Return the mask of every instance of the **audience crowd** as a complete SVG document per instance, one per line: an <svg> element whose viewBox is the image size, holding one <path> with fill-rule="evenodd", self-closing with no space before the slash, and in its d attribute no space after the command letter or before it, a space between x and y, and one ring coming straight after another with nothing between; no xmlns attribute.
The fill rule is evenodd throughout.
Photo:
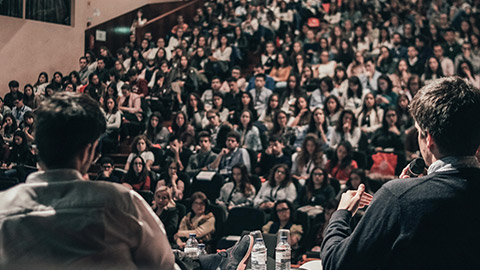
<svg viewBox="0 0 480 270"><path fill-rule="evenodd" d="M154 210L163 222L172 246L184 248L189 233L195 233L200 241L213 246L219 220L235 208L253 207L265 213L263 233L275 233L280 229L290 229L295 261L302 254L310 250L319 251L323 232L340 193L366 183L370 192L375 192L382 184L398 175L407 162L419 156L416 128L408 110L409 102L422 86L437 78L457 75L479 88L480 56L480 1L449 0L399 1L349 0L345 1L281 0L205 1L190 21L180 15L167 36L156 36L154 32L147 32L142 40L137 40L134 32L116 52L102 46L98 52L88 51L79 58L79 69L64 73L57 71L49 80L49 74L41 71L36 82L9 81L9 91L0 102L1 137L0 159L6 175L22 179L36 165L34 139L35 110L41 101L60 91L75 91L89 95L100 103L107 117L107 131L101 139L101 172L92 179L116 182L138 191L152 202ZM119 152L119 144L131 142L131 150L126 162L120 169L109 156ZM132 32L144 19L139 18L132 26Z"/></svg>

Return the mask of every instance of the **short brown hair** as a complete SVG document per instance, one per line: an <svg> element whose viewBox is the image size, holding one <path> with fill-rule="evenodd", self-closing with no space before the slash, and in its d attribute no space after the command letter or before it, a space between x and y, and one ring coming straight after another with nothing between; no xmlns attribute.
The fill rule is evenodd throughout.
<svg viewBox="0 0 480 270"><path fill-rule="evenodd" d="M414 97L410 105L410 111L412 116L421 129L422 133L428 132L432 137L443 155L452 155L457 156L474 155L480 144L480 91L460 77L448 77L436 80L421 89Z"/></svg>

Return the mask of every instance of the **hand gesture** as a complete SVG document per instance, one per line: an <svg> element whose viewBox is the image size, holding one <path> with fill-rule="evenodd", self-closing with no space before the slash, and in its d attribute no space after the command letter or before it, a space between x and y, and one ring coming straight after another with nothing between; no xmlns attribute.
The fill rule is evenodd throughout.
<svg viewBox="0 0 480 270"><path fill-rule="evenodd" d="M337 210L347 210L351 212L353 217L354 214L355 216L356 211L370 204L371 200L372 200L373 196L369 194L364 192L365 190L365 186L364 184L360 184L360 185L356 191L354 190L350 190L342 194L340 202Z"/></svg>

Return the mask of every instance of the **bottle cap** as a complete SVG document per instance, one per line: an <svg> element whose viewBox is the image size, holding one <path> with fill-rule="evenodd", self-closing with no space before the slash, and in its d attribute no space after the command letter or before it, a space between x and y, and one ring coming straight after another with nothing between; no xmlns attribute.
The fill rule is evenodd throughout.
<svg viewBox="0 0 480 270"><path fill-rule="evenodd" d="M189 237L196 237L196 234L195 233L191 233L190 232Z"/></svg>
<svg viewBox="0 0 480 270"><path fill-rule="evenodd" d="M205 248L205 244L201 243L199 245L198 243L198 248Z"/></svg>
<svg viewBox="0 0 480 270"><path fill-rule="evenodd" d="M256 237L255 242L263 242L263 239L261 238L257 238Z"/></svg>
<svg viewBox="0 0 480 270"><path fill-rule="evenodd" d="M286 241L288 238L287 236L281 236L282 237L279 239L284 240Z"/></svg>

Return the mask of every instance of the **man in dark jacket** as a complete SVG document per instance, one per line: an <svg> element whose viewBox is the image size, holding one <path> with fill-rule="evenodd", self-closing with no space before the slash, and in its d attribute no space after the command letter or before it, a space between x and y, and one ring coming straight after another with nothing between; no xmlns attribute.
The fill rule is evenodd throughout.
<svg viewBox="0 0 480 270"><path fill-rule="evenodd" d="M480 269L480 262L477 258L478 243L480 239L480 219L474 217L478 207L478 190L480 190L480 165L474 155L480 144L480 91L458 77L450 77L437 80L420 90L411 102L411 111L419 134L418 139L420 150L428 169L427 175L423 177L406 179L408 167L402 172L401 179L391 181L384 185L376 194L364 216L352 233L348 224L358 208L370 203L371 196L363 192L365 188L362 184L357 191L349 191L343 194L338 209L332 216L322 245L321 254L324 269Z"/></svg>

